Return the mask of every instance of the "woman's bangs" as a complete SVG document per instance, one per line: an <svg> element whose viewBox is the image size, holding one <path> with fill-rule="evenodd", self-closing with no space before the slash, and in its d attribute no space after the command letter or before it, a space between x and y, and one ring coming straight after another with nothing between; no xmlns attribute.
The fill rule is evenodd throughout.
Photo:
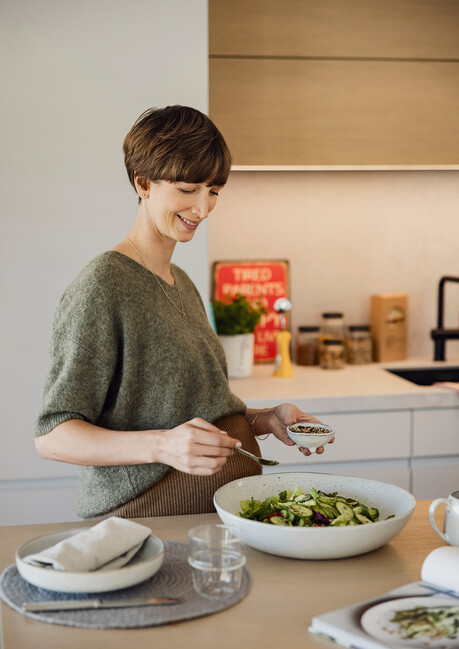
<svg viewBox="0 0 459 649"><path fill-rule="evenodd" d="M226 159L226 157L218 152L214 152L214 155L209 155L200 165L200 172L201 180L198 182L204 182L209 186L222 186L226 184L231 168L231 161Z"/></svg>
<svg viewBox="0 0 459 649"><path fill-rule="evenodd" d="M205 183L209 186L222 186L226 184L231 167L231 159L221 151L212 149L199 157L194 157L191 159L181 159L173 161L164 171L161 178L170 182Z"/></svg>

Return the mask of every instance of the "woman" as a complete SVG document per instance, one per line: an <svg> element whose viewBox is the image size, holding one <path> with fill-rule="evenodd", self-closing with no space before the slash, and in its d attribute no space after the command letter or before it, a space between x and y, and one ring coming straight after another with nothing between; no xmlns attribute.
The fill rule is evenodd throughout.
<svg viewBox="0 0 459 649"><path fill-rule="evenodd" d="M224 353L208 321L200 296L186 273L170 262L176 243L191 241L197 228L215 207L219 191L226 184L232 160L222 135L207 117L195 109L175 105L162 109L150 109L140 116L124 140L124 156L129 179L139 197L137 218L128 236L116 246L90 261L66 290L56 312L51 347L51 363L36 428L36 447L41 457L80 465L81 484L76 513L85 518L112 515L132 517L213 512L212 497L218 487L235 478L260 473L258 465L233 450L240 445L255 454L259 453L256 434L271 433L290 446L285 426L298 420L314 420L289 403L259 411L250 409L229 390Z"/></svg>

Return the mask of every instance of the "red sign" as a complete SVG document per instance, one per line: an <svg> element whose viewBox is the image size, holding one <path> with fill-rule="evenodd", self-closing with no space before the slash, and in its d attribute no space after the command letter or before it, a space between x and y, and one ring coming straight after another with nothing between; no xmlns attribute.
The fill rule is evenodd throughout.
<svg viewBox="0 0 459 649"><path fill-rule="evenodd" d="M288 261L240 261L218 262L214 263L213 280L213 299L222 300L234 298L239 293L255 304L259 301L266 309L268 313L262 316L261 320L255 331L255 339L254 360L258 362L275 360L277 352L276 343L276 334L280 329L280 319L278 313L274 311L274 302L281 297L289 297L289 266Z"/></svg>

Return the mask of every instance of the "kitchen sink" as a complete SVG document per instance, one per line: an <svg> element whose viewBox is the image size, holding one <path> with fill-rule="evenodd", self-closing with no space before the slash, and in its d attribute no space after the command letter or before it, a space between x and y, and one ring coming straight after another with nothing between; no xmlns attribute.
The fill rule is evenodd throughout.
<svg viewBox="0 0 459 649"><path fill-rule="evenodd" d="M459 366L450 366L446 367L430 367L424 368L420 367L414 368L384 368L388 371L398 376L418 385L427 386L432 385L437 382L459 382Z"/></svg>

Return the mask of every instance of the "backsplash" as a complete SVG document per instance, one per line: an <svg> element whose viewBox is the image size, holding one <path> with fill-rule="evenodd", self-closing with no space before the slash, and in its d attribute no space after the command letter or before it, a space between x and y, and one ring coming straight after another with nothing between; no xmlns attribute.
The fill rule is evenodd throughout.
<svg viewBox="0 0 459 649"><path fill-rule="evenodd" d="M433 345L429 331L436 326L438 280L443 275L459 276L459 171L233 171L216 208L209 218L209 258L211 265L214 261L252 259L288 259L290 263L292 314L292 333L295 334L299 325L319 324L322 311L333 310L343 311L347 324L369 324L371 295L377 293L408 293L408 357L433 356ZM459 327L459 286L449 285L446 292L445 327ZM446 352L447 359L459 354L459 342L448 341Z"/></svg>

